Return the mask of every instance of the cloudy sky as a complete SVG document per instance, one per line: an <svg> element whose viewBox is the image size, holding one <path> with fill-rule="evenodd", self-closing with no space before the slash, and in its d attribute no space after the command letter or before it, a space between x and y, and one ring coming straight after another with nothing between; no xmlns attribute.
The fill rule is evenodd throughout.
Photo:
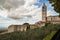
<svg viewBox="0 0 60 40"><path fill-rule="evenodd" d="M26 22L32 24L33 24L38 21L41 21L42 19L42 11L41 10L43 9L41 8L43 3L45 3L47 7L47 13L48 15L46 16L54 15L58 15L58 13L56 13L53 9L53 8L49 2L48 0L0 0L0 29L4 27L5 28L10 25L13 24L22 24ZM3 27L3 25L4 25L4 26Z"/></svg>

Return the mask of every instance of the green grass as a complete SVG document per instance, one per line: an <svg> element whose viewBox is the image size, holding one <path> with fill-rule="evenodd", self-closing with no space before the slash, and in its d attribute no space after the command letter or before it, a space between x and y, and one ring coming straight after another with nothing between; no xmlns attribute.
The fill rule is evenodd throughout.
<svg viewBox="0 0 60 40"><path fill-rule="evenodd" d="M57 31L53 31L42 40L51 40L51 38L55 35Z"/></svg>

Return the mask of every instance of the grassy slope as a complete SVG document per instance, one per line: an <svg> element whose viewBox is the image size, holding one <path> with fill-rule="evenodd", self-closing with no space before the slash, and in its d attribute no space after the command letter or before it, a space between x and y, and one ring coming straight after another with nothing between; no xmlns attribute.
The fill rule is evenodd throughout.
<svg viewBox="0 0 60 40"><path fill-rule="evenodd" d="M42 40L51 40L51 39L55 34L57 31L53 31Z"/></svg>
<svg viewBox="0 0 60 40"><path fill-rule="evenodd" d="M19 32L21 31L17 32L10 33L8 34L0 35L0 40L42 40L42 39L45 40L51 40L51 39L57 31L53 31L53 30L57 30L60 29L60 25L54 24L56 25L50 24L48 25L47 25L41 28L31 29L33 30L28 30L25 32ZM45 39L43 39L43 38L44 38Z"/></svg>

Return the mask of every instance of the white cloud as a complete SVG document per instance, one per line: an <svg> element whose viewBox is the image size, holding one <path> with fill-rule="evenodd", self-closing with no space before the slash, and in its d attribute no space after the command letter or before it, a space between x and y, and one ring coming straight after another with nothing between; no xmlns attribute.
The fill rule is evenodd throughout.
<svg viewBox="0 0 60 40"><path fill-rule="evenodd" d="M9 10L12 8L16 8L20 6L24 5L25 1L23 0L0 0L0 5L5 8Z"/></svg>
<svg viewBox="0 0 60 40"><path fill-rule="evenodd" d="M28 15L33 11L38 8L38 7L33 4L37 1L35 0L24 0L25 2L26 3L22 6L19 6L19 7L15 9L11 9L10 13L11 11L11 13L8 14L8 16L14 18L15 17L19 19L21 16L22 15ZM14 11L13 12L13 10L14 10Z"/></svg>
<svg viewBox="0 0 60 40"><path fill-rule="evenodd" d="M47 16L51 16L60 15L57 13L53 12L50 10L48 11L47 12Z"/></svg>
<svg viewBox="0 0 60 40"><path fill-rule="evenodd" d="M42 11L41 11L42 9L41 8L42 6L40 8L38 8L39 7L34 5L34 3L38 2L37 0L18 0L19 2L21 1L25 3L22 3L22 5L21 4L17 8L14 7L10 9L10 11L7 11L7 9L0 10L0 16L7 17L7 18L12 18L12 19L20 19L15 21L15 20L11 20L11 21L7 22L8 24L19 24L19 23L24 23L25 22L31 23L31 22L34 23L34 22L37 22L37 21L42 20ZM14 1L14 3L13 3L13 0L10 0L8 5L12 6L12 5L14 6L13 4L14 4L17 0ZM49 17L49 15L53 15L53 12L50 11L47 11ZM32 16L29 18L28 16ZM11 4L12 2L13 4ZM20 20L22 20L21 22ZM5 4L6 5L7 3ZM23 17L22 16L23 15ZM25 15L27 15L25 16ZM6 23L4 22L4 23ZM8 2L8 1L7 1ZM29 19L29 20L28 19ZM27 20L28 20L28 21ZM32 21L33 21L33 22ZM12 23L13 22L13 23Z"/></svg>
<svg viewBox="0 0 60 40"><path fill-rule="evenodd" d="M24 7L32 6L33 4L37 2L37 0L25 0L25 4Z"/></svg>
<svg viewBox="0 0 60 40"><path fill-rule="evenodd" d="M14 8L10 9L12 11L8 12L5 10L1 11L6 13L1 14L3 13L0 13L2 16L6 17L6 16L19 19L21 16L19 15L32 15L36 13L35 10L39 9L38 8L38 6L36 6L33 4L37 2L37 0L23 0L25 3L23 6L19 6L18 8ZM8 1L10 0L5 1L8 2L11 4L12 1L13 3L13 0ZM21 1L21 0L17 0L19 1ZM15 0L15 1L16 1L16 0Z"/></svg>
<svg viewBox="0 0 60 40"><path fill-rule="evenodd" d="M1 10L0 8L0 16L7 17L8 11L6 10Z"/></svg>

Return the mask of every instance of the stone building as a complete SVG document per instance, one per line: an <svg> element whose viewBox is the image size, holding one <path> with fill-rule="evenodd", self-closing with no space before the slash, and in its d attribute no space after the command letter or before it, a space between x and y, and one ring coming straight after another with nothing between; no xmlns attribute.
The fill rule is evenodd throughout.
<svg viewBox="0 0 60 40"><path fill-rule="evenodd" d="M10 25L8 28L8 32L20 31L25 31L29 29L30 29L30 25L27 23L22 24L24 25Z"/></svg>
<svg viewBox="0 0 60 40"><path fill-rule="evenodd" d="M57 16L48 16L47 18L47 8L45 4L46 3L43 3L42 10L42 21L40 21L34 24L28 24L28 23L21 25L10 25L8 29L8 32L21 31L25 31L29 29L33 29L39 27L45 26L46 21L47 22L50 22L54 24L59 23L60 23L60 18Z"/></svg>
<svg viewBox="0 0 60 40"><path fill-rule="evenodd" d="M54 24L59 23L60 23L60 19L57 14L57 16L48 16L47 18L47 8L45 4L46 3L43 3L42 10L42 21L37 22L34 24L30 24L26 23L22 25L10 25L8 28L8 34L9 32L20 31L25 31L29 29L33 29L39 27L45 26L46 21L47 22L50 22Z"/></svg>
<svg viewBox="0 0 60 40"><path fill-rule="evenodd" d="M47 20L47 8L45 4L45 2L42 7L42 22L46 22Z"/></svg>
<svg viewBox="0 0 60 40"><path fill-rule="evenodd" d="M53 23L53 24L60 23L60 19L58 14L57 16L49 16L47 17L47 21Z"/></svg>
<svg viewBox="0 0 60 40"><path fill-rule="evenodd" d="M25 31L29 29L34 29L35 28L44 26L46 21L47 21L47 8L45 4L45 2L42 7L42 13L43 17L42 15L42 21L40 21L34 24L30 24L26 23L22 25L10 25L8 29L8 32L21 31Z"/></svg>

